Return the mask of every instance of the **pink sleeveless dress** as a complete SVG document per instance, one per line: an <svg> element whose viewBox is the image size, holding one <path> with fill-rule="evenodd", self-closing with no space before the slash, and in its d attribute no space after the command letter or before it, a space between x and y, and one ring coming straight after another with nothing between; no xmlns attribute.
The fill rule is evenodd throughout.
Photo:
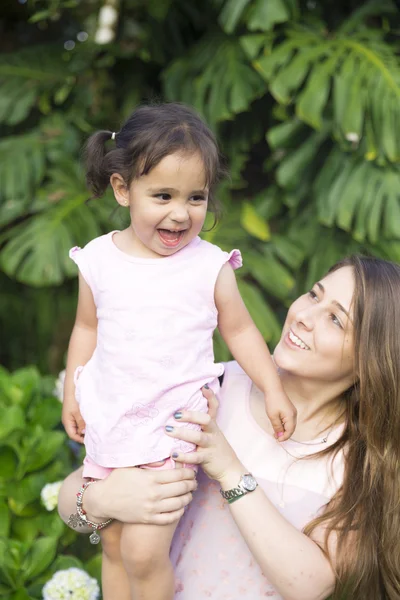
<svg viewBox="0 0 400 600"><path fill-rule="evenodd" d="M222 266L228 262L235 268L241 267L241 256L238 249L228 253L198 237L180 251L168 257L144 258L131 256L116 248L112 232L91 241L84 249L74 248L69 252L93 294L98 319L97 344L93 355L86 365L76 370L76 396L82 416L86 424L85 443L87 455L92 463L109 468L140 465L166 459L175 448L185 452L193 451L193 445L175 440L166 435L164 429L168 422L178 423L171 416L180 409L207 411L207 403L200 390L206 382L216 391L223 366L214 362L212 337L217 324L217 311L214 300L215 283Z"/></svg>
<svg viewBox="0 0 400 600"><path fill-rule="evenodd" d="M220 403L218 415L219 426L248 471L252 473L270 500L288 521L300 530L319 513L340 487L343 477L343 455L338 455L336 459L311 459L295 462L294 457L299 457L325 449L328 445L321 440L313 440L312 445L300 444L292 440L279 444L256 423L250 411L249 401L251 385L250 379L235 362L226 363L223 385L219 395ZM250 552L231 515L227 504L220 495L218 482L210 481L200 469L197 477L199 486L190 505L179 524L172 543L171 556L176 576L176 587L175 600L255 600L272 597L276 600L284 600L268 581ZM342 428L338 427L329 435L328 443L332 444L342 434Z"/></svg>

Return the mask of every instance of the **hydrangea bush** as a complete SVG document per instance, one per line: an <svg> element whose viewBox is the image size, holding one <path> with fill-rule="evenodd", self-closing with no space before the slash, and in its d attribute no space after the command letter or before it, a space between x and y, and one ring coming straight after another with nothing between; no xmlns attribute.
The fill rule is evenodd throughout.
<svg viewBox="0 0 400 600"><path fill-rule="evenodd" d="M0 366L0 598L6 600L50 600L67 598L71 600L96 600L99 596L100 555L84 536L79 536L64 525L59 517L56 509L58 495L62 480L80 461L79 450L69 442L61 424L61 402L54 396L55 385L54 378L41 376L33 366L10 373Z"/></svg>

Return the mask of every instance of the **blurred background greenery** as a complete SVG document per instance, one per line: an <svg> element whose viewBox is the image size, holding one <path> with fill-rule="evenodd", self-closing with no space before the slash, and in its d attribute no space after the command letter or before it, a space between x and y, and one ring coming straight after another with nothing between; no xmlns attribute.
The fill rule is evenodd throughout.
<svg viewBox="0 0 400 600"><path fill-rule="evenodd" d="M124 217L110 195L99 201L89 201L79 157L86 136L99 127L115 131L137 103L158 100L182 101L194 105L216 131L232 174L219 190L225 211L220 227L204 235L226 249L241 248L245 266L237 273L243 298L268 343L275 344L286 308L294 296L307 288L337 259L352 252L370 253L400 262L400 73L399 52L400 14L396 1L383 0L2 0L0 31L0 361L8 370L0 368L0 598L16 600L41 598L42 585L58 570L73 566L99 577L100 560L96 550L62 525L53 510L39 498L44 484L60 481L80 459L77 449L68 445L60 426L60 404L54 398L54 377L62 368L76 305L76 271L67 254L70 247L84 244L103 232L124 227ZM219 360L229 356L217 335L215 352Z"/></svg>
<svg viewBox="0 0 400 600"><path fill-rule="evenodd" d="M111 198L89 203L80 163L81 146L95 128L117 129L136 104L152 100L184 101L195 106L216 131L230 166L231 179L219 189L226 211L220 227L206 236L225 248L240 247L246 264L239 276L242 294L256 322L268 342L275 343L284 311L293 296L306 288L340 256L360 250L400 261L400 118L399 11L392 0L201 0L3 0L0 45L0 321L1 333L0 362L10 368L34 362L42 372L57 373L62 367L75 310L76 272L67 250L102 233L125 225ZM227 358L226 351L217 337L217 358Z"/></svg>

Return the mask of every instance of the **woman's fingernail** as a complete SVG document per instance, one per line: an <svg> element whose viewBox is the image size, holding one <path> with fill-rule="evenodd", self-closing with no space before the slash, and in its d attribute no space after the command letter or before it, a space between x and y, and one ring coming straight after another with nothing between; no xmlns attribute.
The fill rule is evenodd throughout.
<svg viewBox="0 0 400 600"><path fill-rule="evenodd" d="M206 383L204 386L205 389L209 389L209 385Z"/></svg>
<svg viewBox="0 0 400 600"><path fill-rule="evenodd" d="M278 432L278 437L281 437L285 434L283 432Z"/></svg>
<svg viewBox="0 0 400 600"><path fill-rule="evenodd" d="M179 455L178 452L173 452L171 456L175 459L178 458Z"/></svg>
<svg viewBox="0 0 400 600"><path fill-rule="evenodd" d="M172 432L174 429L174 427L169 425L167 425L166 427L165 425L165 430L168 432Z"/></svg>
<svg viewBox="0 0 400 600"><path fill-rule="evenodd" d="M177 412L173 415L175 419L179 419L182 418L182 412L179 411Z"/></svg>

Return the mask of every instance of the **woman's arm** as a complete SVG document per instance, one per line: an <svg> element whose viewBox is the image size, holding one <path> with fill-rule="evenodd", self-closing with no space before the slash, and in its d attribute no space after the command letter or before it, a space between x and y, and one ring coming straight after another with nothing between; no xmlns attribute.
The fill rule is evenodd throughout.
<svg viewBox="0 0 400 600"><path fill-rule="evenodd" d="M229 506L233 517L250 550L268 580L286 600L324 600L332 593L335 583L335 576L330 563L321 549L316 543L288 522L269 500L260 487L253 492L249 493ZM204 395L208 398L210 410L209 414L182 411L182 416L179 421L192 422L202 425L203 431L199 432L183 427L176 428L167 434L173 437L194 443L198 446L196 453L174 455L174 459L181 462L201 464L208 476L218 481L224 491L237 487L241 476L246 472L246 468L240 461L215 422L217 402L211 390L204 390Z"/></svg>
<svg viewBox="0 0 400 600"><path fill-rule="evenodd" d="M288 439L294 431L296 422L296 410L284 391L265 341L255 325L241 297L232 267L227 263L222 268L218 276L215 288L215 302L218 312L218 329L232 354L239 364L259 389L263 392L266 399L266 411L276 434L281 441Z"/></svg>
<svg viewBox="0 0 400 600"><path fill-rule="evenodd" d="M91 357L96 346L97 340L97 323L96 308L91 290L81 274L79 272L79 293L76 319L69 343L64 390L64 395L62 417L62 422L69 437L74 440L83 443L83 432L85 425L80 413L78 405L75 398L75 393L74 374L77 367L85 365Z"/></svg>

